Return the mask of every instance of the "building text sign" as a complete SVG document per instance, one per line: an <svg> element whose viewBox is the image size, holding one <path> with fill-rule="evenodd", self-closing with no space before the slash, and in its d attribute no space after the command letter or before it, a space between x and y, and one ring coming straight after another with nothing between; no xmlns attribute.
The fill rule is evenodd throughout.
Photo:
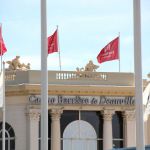
<svg viewBox="0 0 150 150"><path fill-rule="evenodd" d="M68 104L73 105L77 104L76 105L82 104L83 105L134 105L135 101L134 97L118 97L102 96L63 96L60 95L56 96L50 96L48 97L48 101L49 105L55 105L57 104L62 105L62 104L66 105ZM29 98L29 102L32 104L40 104L41 100L41 96L39 95L30 95Z"/></svg>

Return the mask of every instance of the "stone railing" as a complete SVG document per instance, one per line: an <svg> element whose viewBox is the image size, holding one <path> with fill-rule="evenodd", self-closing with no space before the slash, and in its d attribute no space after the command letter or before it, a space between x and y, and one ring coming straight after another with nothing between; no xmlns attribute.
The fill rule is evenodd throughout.
<svg viewBox="0 0 150 150"><path fill-rule="evenodd" d="M5 71L5 81L11 81L15 80L16 75L16 71Z"/></svg>
<svg viewBox="0 0 150 150"><path fill-rule="evenodd" d="M97 80L107 80L107 73L93 72L86 72L88 71L84 72L78 72L72 71L74 72L70 71L69 72L67 71L62 71L60 72L56 72L56 79L61 80L78 80L89 79L87 80L91 79L94 80L92 79Z"/></svg>
<svg viewBox="0 0 150 150"><path fill-rule="evenodd" d="M133 86L134 84L134 78L133 73L127 73L109 72L92 72L84 71L86 72L79 71L81 72L73 71L48 71L48 83L51 84L62 84L87 85L106 85L129 86ZM6 84L9 85L13 85L26 83L33 84L41 84L41 71L37 70L30 70L26 71L6 71Z"/></svg>

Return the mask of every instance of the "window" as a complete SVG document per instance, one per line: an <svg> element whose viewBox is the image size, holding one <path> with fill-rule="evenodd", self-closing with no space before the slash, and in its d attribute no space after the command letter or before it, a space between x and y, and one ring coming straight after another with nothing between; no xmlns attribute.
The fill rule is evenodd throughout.
<svg viewBox="0 0 150 150"><path fill-rule="evenodd" d="M73 149L68 149L71 150L76 150L74 149L78 148L78 144L81 145L82 149L85 150L85 148L86 147L83 147L88 145L88 147L86 150L103 150L103 120L102 116L99 111L78 111L64 110L62 114L60 119L61 131L61 150L66 150L69 148L65 147L66 145L69 146L71 139L74 139L74 141L73 140L74 145ZM49 119L48 126L48 135L49 139L48 144L48 149L51 150L51 117L49 114L48 119ZM76 132L76 134L75 136L78 136L75 140L72 134L73 134L72 129L70 131L70 127L72 127L76 129L76 131L78 131L78 130L82 128L83 130L78 135L79 132ZM39 123L39 150L40 150L40 121ZM72 136L73 137L68 137L68 132L70 136L72 135ZM80 123L80 127L78 125L77 127L77 123L79 125ZM69 142L66 144L64 143ZM80 135L81 133L81 136L79 136Z"/></svg>
<svg viewBox="0 0 150 150"><path fill-rule="evenodd" d="M7 123L5 123L5 150L15 150L15 134L13 128ZM0 122L0 149L2 149L2 122Z"/></svg>
<svg viewBox="0 0 150 150"><path fill-rule="evenodd" d="M122 148L123 146L123 139L124 141L123 136L123 120L122 113L118 111L113 115L112 123L113 135L113 147L116 148Z"/></svg>
<svg viewBox="0 0 150 150"><path fill-rule="evenodd" d="M63 111L60 122L61 122L61 139L62 137L61 145L61 149L64 150L64 147L65 141L69 141L68 142L74 137L70 138L64 137L66 136L65 131L67 132L66 129L70 124L70 127L72 127L71 125L74 121L74 129L75 127L75 123L78 123L76 122L77 120L79 125L79 121L82 126L86 121L92 128L93 128L96 133L96 136L94 140L93 138L93 142L96 141L96 149L101 150L103 149L103 119L101 114L99 113L101 112L93 111L73 111L65 110L67 111ZM90 137L83 138L85 139L79 137L79 138L75 140L77 141L82 143L79 143L83 146L84 145L82 141L86 142L92 140ZM88 146L89 150L91 150L90 145ZM80 129L79 127L78 125L78 129ZM89 130L90 132L90 128L89 126ZM69 134L69 130L68 128L68 132ZM84 129L86 128L81 128ZM75 141L73 142L76 143ZM88 145L87 143L86 145ZM86 124L85 125L86 127ZM70 134L71 136L71 133Z"/></svg>
<svg viewBox="0 0 150 150"><path fill-rule="evenodd" d="M65 129L63 135L63 150L97 150L97 136L95 130L92 125L85 121L81 120L77 120L70 123Z"/></svg>

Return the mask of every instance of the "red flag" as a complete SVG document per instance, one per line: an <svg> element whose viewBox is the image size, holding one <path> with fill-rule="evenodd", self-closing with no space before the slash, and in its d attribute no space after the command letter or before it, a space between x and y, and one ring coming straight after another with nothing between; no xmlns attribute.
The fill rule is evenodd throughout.
<svg viewBox="0 0 150 150"><path fill-rule="evenodd" d="M119 59L119 37L116 38L104 47L100 52L97 57L98 62L101 63L107 61L116 60L114 59Z"/></svg>
<svg viewBox="0 0 150 150"><path fill-rule="evenodd" d="M7 50L4 43L2 35L2 29L0 25L0 56L4 54Z"/></svg>
<svg viewBox="0 0 150 150"><path fill-rule="evenodd" d="M48 39L48 54L55 52L58 52L58 42L57 35L58 37L57 33L57 29L53 34L54 35L49 36Z"/></svg>

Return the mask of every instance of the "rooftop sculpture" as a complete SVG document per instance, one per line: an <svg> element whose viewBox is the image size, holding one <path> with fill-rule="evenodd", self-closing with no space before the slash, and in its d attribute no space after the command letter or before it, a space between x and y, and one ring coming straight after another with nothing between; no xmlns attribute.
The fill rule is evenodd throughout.
<svg viewBox="0 0 150 150"><path fill-rule="evenodd" d="M16 56L15 58L10 61L6 61L6 63L10 65L8 66L7 70L11 71L14 70L12 71L17 70L29 70L30 68L30 63L27 64L27 65L23 63L20 63L20 59L19 61L20 56Z"/></svg>
<svg viewBox="0 0 150 150"><path fill-rule="evenodd" d="M77 72L82 71L96 72L96 68L97 69L100 67L96 65L95 65L91 59L86 65L84 69L83 67L81 68L77 67L76 70Z"/></svg>
<svg viewBox="0 0 150 150"><path fill-rule="evenodd" d="M84 77L88 78L91 77L91 74L93 78L94 77L98 75L92 74L90 73L95 72L97 71L95 70L99 68L99 66L95 65L91 59L86 65L83 69L83 67L81 68L77 67L76 70L77 74L76 72L78 78L79 77Z"/></svg>

